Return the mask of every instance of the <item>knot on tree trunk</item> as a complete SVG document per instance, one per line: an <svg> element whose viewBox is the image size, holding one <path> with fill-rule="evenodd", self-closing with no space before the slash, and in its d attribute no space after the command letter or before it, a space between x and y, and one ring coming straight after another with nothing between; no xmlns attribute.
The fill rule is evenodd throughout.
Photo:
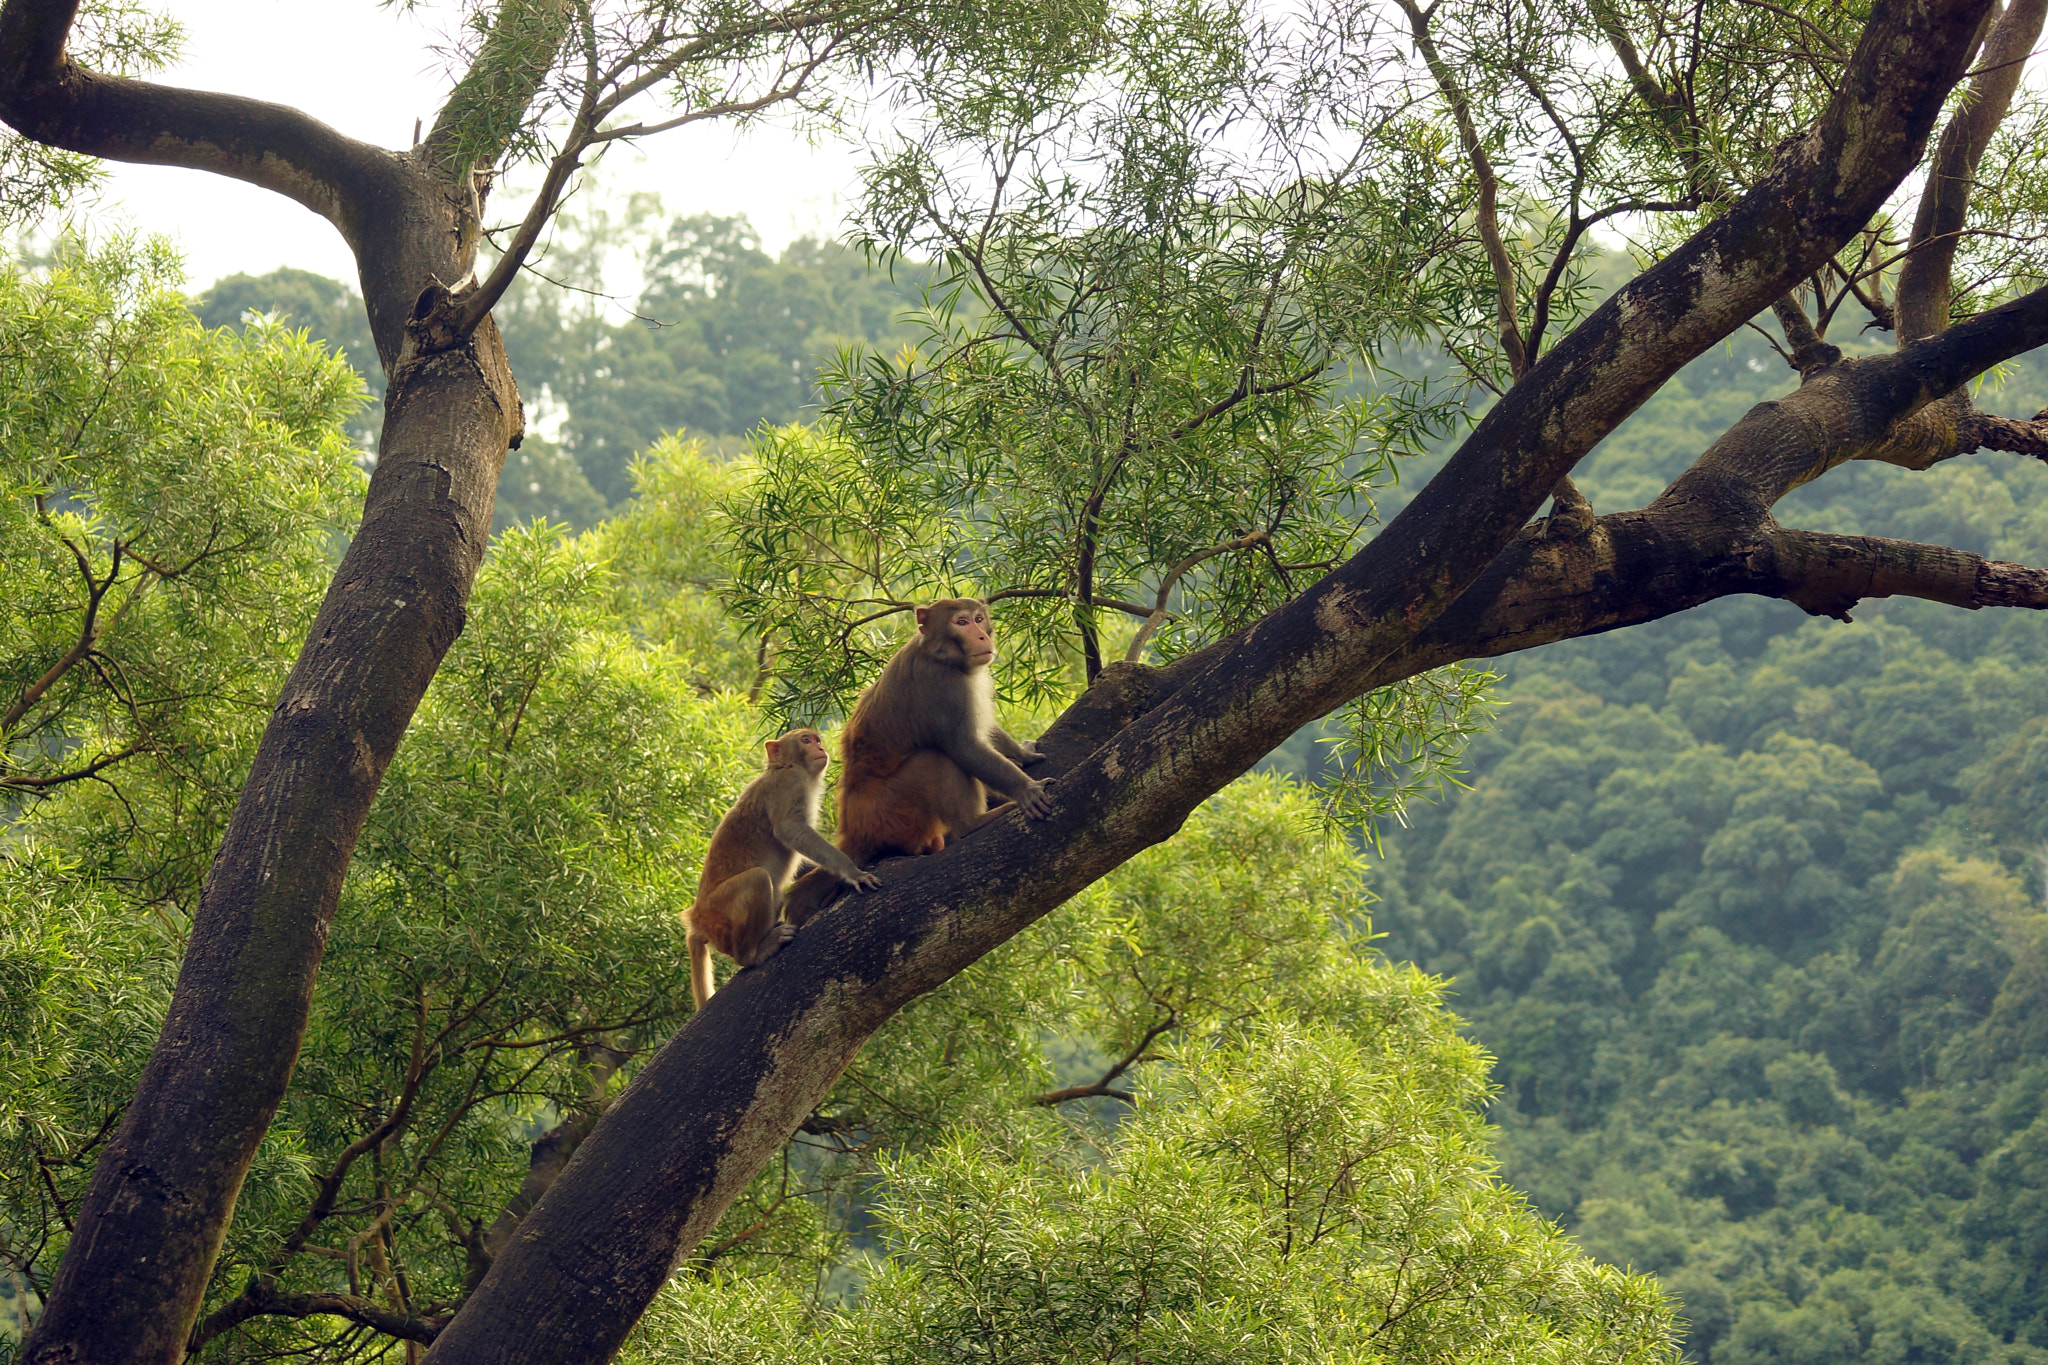
<svg viewBox="0 0 2048 1365"><path fill-rule="evenodd" d="M463 296L430 274L427 285L417 297L406 326L409 352L416 356L433 354L453 349L465 341Z"/></svg>
<svg viewBox="0 0 2048 1365"><path fill-rule="evenodd" d="M1815 338L1798 346L1792 357L1793 365L1802 376L1839 363L1843 357L1841 349L1834 344Z"/></svg>

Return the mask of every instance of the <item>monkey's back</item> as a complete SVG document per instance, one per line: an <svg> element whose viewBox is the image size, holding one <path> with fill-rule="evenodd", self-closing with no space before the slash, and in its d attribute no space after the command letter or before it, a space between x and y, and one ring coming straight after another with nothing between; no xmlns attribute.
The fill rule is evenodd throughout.
<svg viewBox="0 0 2048 1365"><path fill-rule="evenodd" d="M718 825L707 848L696 900L700 904L718 885L754 866L767 871L778 890L787 884L798 856L774 835L774 821L779 812L771 810L771 788L775 785L779 770L772 769L758 776L744 791ZM765 855L749 856L749 849L766 850Z"/></svg>
<svg viewBox="0 0 2048 1365"><path fill-rule="evenodd" d="M956 672L921 658L915 638L898 649L875 682L862 692L842 734L837 845L860 865L883 853L933 853L951 829L982 810L986 797L982 785L954 763L941 746L948 719L942 678L923 676L928 672Z"/></svg>
<svg viewBox="0 0 2048 1365"><path fill-rule="evenodd" d="M841 758L840 791L842 805L848 793L864 785L892 778L913 753L929 746L912 712L921 704L916 639L898 648L877 679L861 692L840 738Z"/></svg>

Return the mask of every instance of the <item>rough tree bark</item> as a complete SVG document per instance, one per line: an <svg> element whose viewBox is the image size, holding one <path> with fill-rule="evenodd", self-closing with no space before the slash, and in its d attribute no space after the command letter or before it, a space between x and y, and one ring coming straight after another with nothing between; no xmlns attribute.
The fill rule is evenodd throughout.
<svg viewBox="0 0 2048 1365"><path fill-rule="evenodd" d="M1171 837L1190 810L1307 722L1355 695L1452 659L1497 653L1660 616L1732 591L1763 592L1836 613L1860 595L1904 591L1962 605L2048 606L2048 575L1933 547L1778 531L1768 510L1783 492L1848 457L1940 459L1968 444L1957 424L1918 433L1914 417L1975 373L2048 337L2048 291L1879 361L1811 367L1793 400L1762 406L1649 510L1600 520L1588 534L1562 544L1523 528L1572 464L1686 363L1807 278L1863 225L1920 159L1945 96L1961 75L1987 7L1981 0L1878 4L1828 110L1755 190L1593 313L1502 398L1416 500L1353 560L1259 623L1163 670L1112 664L1041 742L1059 776L1049 820L999 822L943 855L888 864L882 890L839 903L762 968L743 973L661 1051L612 1107L427 1356L434 1365L604 1361L615 1351L669 1272L814 1109L864 1040L893 1014L1145 847Z"/></svg>
<svg viewBox="0 0 2048 1365"><path fill-rule="evenodd" d="M366 811L426 685L457 633L487 539L502 456L523 430L518 394L489 311L537 241L584 157L597 147L713 118L748 115L800 98L829 64L870 72L896 54L915 62L973 61L976 43L1030 44L1033 14L877 0L643 7L621 19L568 0L493 0L477 22L478 50L423 143L401 152L359 143L286 106L105 76L75 65L66 54L78 0L0 0L0 118L31 140L88 155L217 172L287 195L331 221L353 250L380 359L389 379L380 454L361 523L278 703L202 894L169 1014L131 1106L101 1158L24 1359L166 1363L183 1357L240 1184L283 1095L301 1041L328 927ZM471 274L492 170L543 100L560 136L536 197L486 280ZM313 1300L281 1297L258 1273L233 1312L297 1312ZM661 111L652 123L633 120L630 106L644 98ZM536 1182L552 1165L537 1152ZM564 1154L582 1129L564 1130Z"/></svg>

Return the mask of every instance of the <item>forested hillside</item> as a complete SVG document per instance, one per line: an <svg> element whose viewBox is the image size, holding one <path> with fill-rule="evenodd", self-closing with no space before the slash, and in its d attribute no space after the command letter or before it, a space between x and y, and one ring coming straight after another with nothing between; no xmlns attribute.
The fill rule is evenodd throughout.
<svg viewBox="0 0 2048 1365"><path fill-rule="evenodd" d="M1496 1055L1504 1175L1605 1260L1654 1272L1683 1300L1692 1358L1715 1365L2048 1360L2048 793L2048 628L2034 619L1908 602L1866 602L1851 624L1812 618L1782 602L1738 597L1652 625L1530 652L1498 665L1497 717L1467 754L1469 790L1410 811L1371 878L1385 951L1445 977L1471 1035ZM641 308L674 326L578 318L530 294L505 331L566 407L559 446L530 439L500 483L500 525L534 514L590 525L628 496L628 458L673 426L725 438L801 415L820 350L842 337L892 338L907 294L840 248L800 242L771 263L731 219L675 222L654 262ZM2048 469L2025 457L1985 452L1927 479L1886 465L1857 465L1787 499L1780 519L1820 529L1933 540L2024 563L2048 561ZM1580 484L1602 512L1645 502L1747 408L1783 393L1792 373L1753 332L1699 360L1584 463ZM317 311L339 286L285 276L223 282L202 298L202 317L223 322L226 306L276 308L352 347L345 314ZM2028 364L1995 378L2002 410L2048 407L2048 370ZM1311 777L1323 768L1318 735L1303 734L1268 765Z"/></svg>
<svg viewBox="0 0 2048 1365"><path fill-rule="evenodd" d="M1865 603L1851 624L1809 617L1785 603L1738 597L1652 625L1530 652L1501 665L1496 724L1469 749L1470 787L1388 838L1374 917L1390 953L1453 979L1454 1004L1497 1058L1505 1174L1605 1259L1655 1271L1685 1302L1691 1355L1718 1365L2019 1360L2006 1342L2048 1347L2048 867L2048 633L2039 621L1904 602ZM2048 470L2023 457L1983 453L1930 481L1891 467L1862 464L1788 498L1781 521L1847 532L1941 539L1999 557L2039 562L2048 546ZM1743 410L1784 390L1790 371L1751 333L1694 365L1585 462L1581 483L1598 509L1640 504ZM2031 367L2006 376L1999 404L2023 412L2048 404L2048 379Z"/></svg>

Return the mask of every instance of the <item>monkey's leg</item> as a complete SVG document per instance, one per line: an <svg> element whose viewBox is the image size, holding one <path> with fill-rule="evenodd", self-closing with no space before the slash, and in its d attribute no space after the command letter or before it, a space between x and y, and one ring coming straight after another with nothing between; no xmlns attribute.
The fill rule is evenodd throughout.
<svg viewBox="0 0 2048 1365"><path fill-rule="evenodd" d="M795 880L783 901L783 913L791 928L801 926L818 913L833 899L843 884L836 875L821 868L815 868Z"/></svg>
<svg viewBox="0 0 2048 1365"><path fill-rule="evenodd" d="M920 855L936 852L942 847L948 813L958 801L952 792L964 775L943 753L919 750L886 779L865 788L858 806L850 802L843 808L840 845L858 865L866 865L876 857L898 854Z"/></svg>
<svg viewBox="0 0 2048 1365"><path fill-rule="evenodd" d="M765 870L755 867L725 880L705 899L699 917L714 919L724 930L722 945L741 967L754 966L780 948L790 935L780 932L779 913L774 881Z"/></svg>
<svg viewBox="0 0 2048 1365"><path fill-rule="evenodd" d="M956 826L952 832L952 838L958 839L970 835L990 823L1016 810L1016 803L1006 800L1002 804L973 817L962 826Z"/></svg>

